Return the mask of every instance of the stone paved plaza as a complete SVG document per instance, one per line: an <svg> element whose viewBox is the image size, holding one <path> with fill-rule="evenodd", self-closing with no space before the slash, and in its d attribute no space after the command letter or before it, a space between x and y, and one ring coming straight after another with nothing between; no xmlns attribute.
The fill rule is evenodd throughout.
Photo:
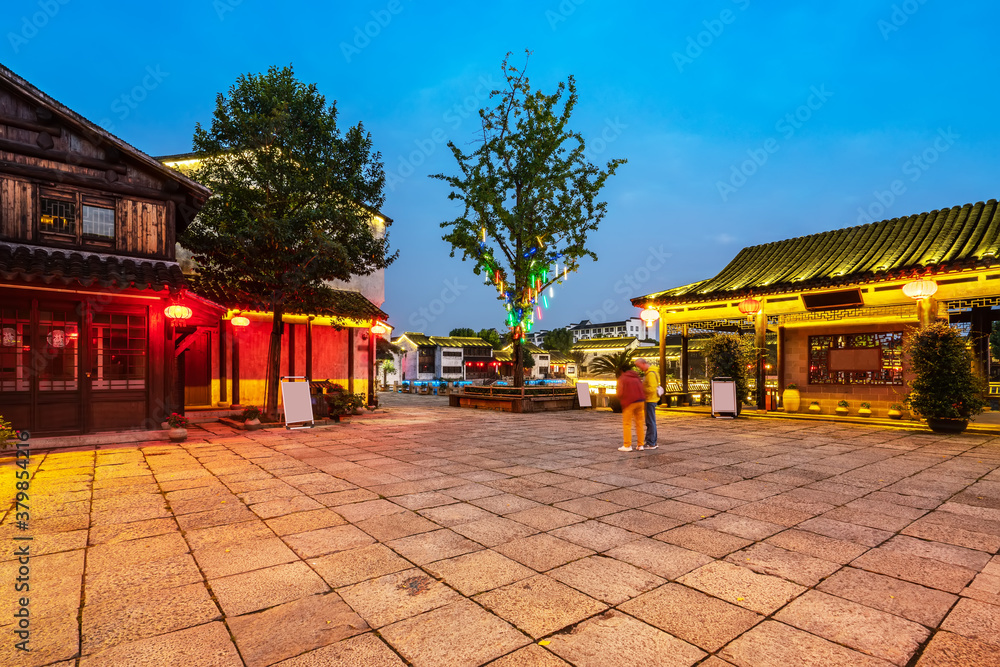
<svg viewBox="0 0 1000 667"><path fill-rule="evenodd" d="M620 417L604 411L519 415L447 408L435 397L389 396L387 411L323 429L242 433L211 423L178 446L164 442L36 452L31 461L30 654L15 651L15 625L18 531L9 505L16 471L8 456L0 466L4 497L0 665L228 666L561 665L763 666L1000 665L1000 439L985 436L939 436L923 431L777 420L714 420L698 415L661 413L658 451L619 453Z"/></svg>

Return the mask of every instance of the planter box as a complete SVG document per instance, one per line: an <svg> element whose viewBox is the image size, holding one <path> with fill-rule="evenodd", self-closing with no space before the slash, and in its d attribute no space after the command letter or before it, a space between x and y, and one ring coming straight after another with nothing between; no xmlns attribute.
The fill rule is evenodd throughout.
<svg viewBox="0 0 1000 667"><path fill-rule="evenodd" d="M488 387L468 387L463 391L449 394L449 406L454 407L485 409L517 413L572 410L578 407L577 396L572 388L557 388L526 387L521 389L502 387L498 388Z"/></svg>

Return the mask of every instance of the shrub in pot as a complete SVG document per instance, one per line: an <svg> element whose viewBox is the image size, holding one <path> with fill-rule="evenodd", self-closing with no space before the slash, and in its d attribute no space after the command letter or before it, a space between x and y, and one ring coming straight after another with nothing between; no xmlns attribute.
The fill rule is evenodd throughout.
<svg viewBox="0 0 1000 667"><path fill-rule="evenodd" d="M817 413L817 414L821 412L821 407L818 401L812 401L809 407L809 411L813 413Z"/></svg>
<svg viewBox="0 0 1000 667"><path fill-rule="evenodd" d="M871 409L871 404L868 402L863 402L860 404L860 408L857 414L862 417L868 417L872 414Z"/></svg>
<svg viewBox="0 0 1000 667"><path fill-rule="evenodd" d="M889 418L894 419L902 419L903 404L896 403L889 406L888 414Z"/></svg>
<svg viewBox="0 0 1000 667"><path fill-rule="evenodd" d="M903 345L910 371L914 376L910 383L912 391L909 397L910 408L924 417L932 430L944 432L958 432L965 429L970 418L981 413L985 405L986 383L973 372L973 358L961 334L946 324L939 322L911 334Z"/></svg>
<svg viewBox="0 0 1000 667"><path fill-rule="evenodd" d="M180 442L185 440L188 434L187 429L191 422L184 416L176 412L171 414L167 420L168 428L168 436L171 441Z"/></svg>
<svg viewBox="0 0 1000 667"><path fill-rule="evenodd" d="M800 393L796 384L792 383L792 384L787 385L782 395L782 403L786 412L791 413L797 412L800 407L801 398Z"/></svg>
<svg viewBox="0 0 1000 667"><path fill-rule="evenodd" d="M840 400L837 405L836 410L835 410L838 415L843 416L847 415L849 412L849 403L845 400Z"/></svg>
<svg viewBox="0 0 1000 667"><path fill-rule="evenodd" d="M710 378L721 377L731 378L736 383L737 407L737 412L742 411L742 398L749 394L749 381L748 368L753 368L756 362L756 349L752 335L722 334L715 334L707 339L703 351L707 371Z"/></svg>
<svg viewBox="0 0 1000 667"><path fill-rule="evenodd" d="M258 406L250 405L243 409L242 415L244 426L247 430L255 430L260 427L261 423L260 421L261 411Z"/></svg>

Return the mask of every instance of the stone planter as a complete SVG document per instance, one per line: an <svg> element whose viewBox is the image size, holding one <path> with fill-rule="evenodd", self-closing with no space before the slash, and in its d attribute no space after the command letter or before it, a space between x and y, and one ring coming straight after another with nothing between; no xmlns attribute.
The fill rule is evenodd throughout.
<svg viewBox="0 0 1000 667"><path fill-rule="evenodd" d="M863 417L870 417L872 413L870 409L862 407L858 411L858 416Z"/></svg>
<svg viewBox="0 0 1000 667"><path fill-rule="evenodd" d="M898 420L902 418L902 412L898 410L894 409L889 409L888 414L889 418Z"/></svg>
<svg viewBox="0 0 1000 667"><path fill-rule="evenodd" d="M186 440L187 435L188 433L186 428L178 427L173 427L168 429L168 435L169 439L173 442L180 442Z"/></svg>
<svg viewBox="0 0 1000 667"><path fill-rule="evenodd" d="M244 428L247 430L256 430L261 427L261 423L258 417L253 419L249 419L244 422Z"/></svg>
<svg viewBox="0 0 1000 667"><path fill-rule="evenodd" d="M782 402L785 412L791 413L798 412L800 407L801 399L800 393L798 389L785 389L782 395Z"/></svg>
<svg viewBox="0 0 1000 667"><path fill-rule="evenodd" d="M933 418L929 417L925 420L932 431L940 433L960 433L966 430L968 423L968 419L938 418Z"/></svg>
<svg viewBox="0 0 1000 667"><path fill-rule="evenodd" d="M845 416L849 414L849 409L845 407L839 406L835 409L836 414L840 416Z"/></svg>
<svg viewBox="0 0 1000 667"><path fill-rule="evenodd" d="M811 403L808 409L811 413L818 414L821 412L821 406L817 403Z"/></svg>

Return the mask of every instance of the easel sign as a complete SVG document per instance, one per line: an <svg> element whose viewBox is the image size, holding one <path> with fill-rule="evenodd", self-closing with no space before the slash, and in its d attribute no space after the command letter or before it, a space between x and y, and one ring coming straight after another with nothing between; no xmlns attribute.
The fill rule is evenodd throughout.
<svg viewBox="0 0 1000 667"><path fill-rule="evenodd" d="M579 403L580 408L588 408L592 406L589 388L589 383L585 382L577 382L576 386Z"/></svg>
<svg viewBox="0 0 1000 667"><path fill-rule="evenodd" d="M310 384L307 378L300 376L286 376L281 378L280 384L284 413L286 429L298 429L315 427L310 391Z"/></svg>

